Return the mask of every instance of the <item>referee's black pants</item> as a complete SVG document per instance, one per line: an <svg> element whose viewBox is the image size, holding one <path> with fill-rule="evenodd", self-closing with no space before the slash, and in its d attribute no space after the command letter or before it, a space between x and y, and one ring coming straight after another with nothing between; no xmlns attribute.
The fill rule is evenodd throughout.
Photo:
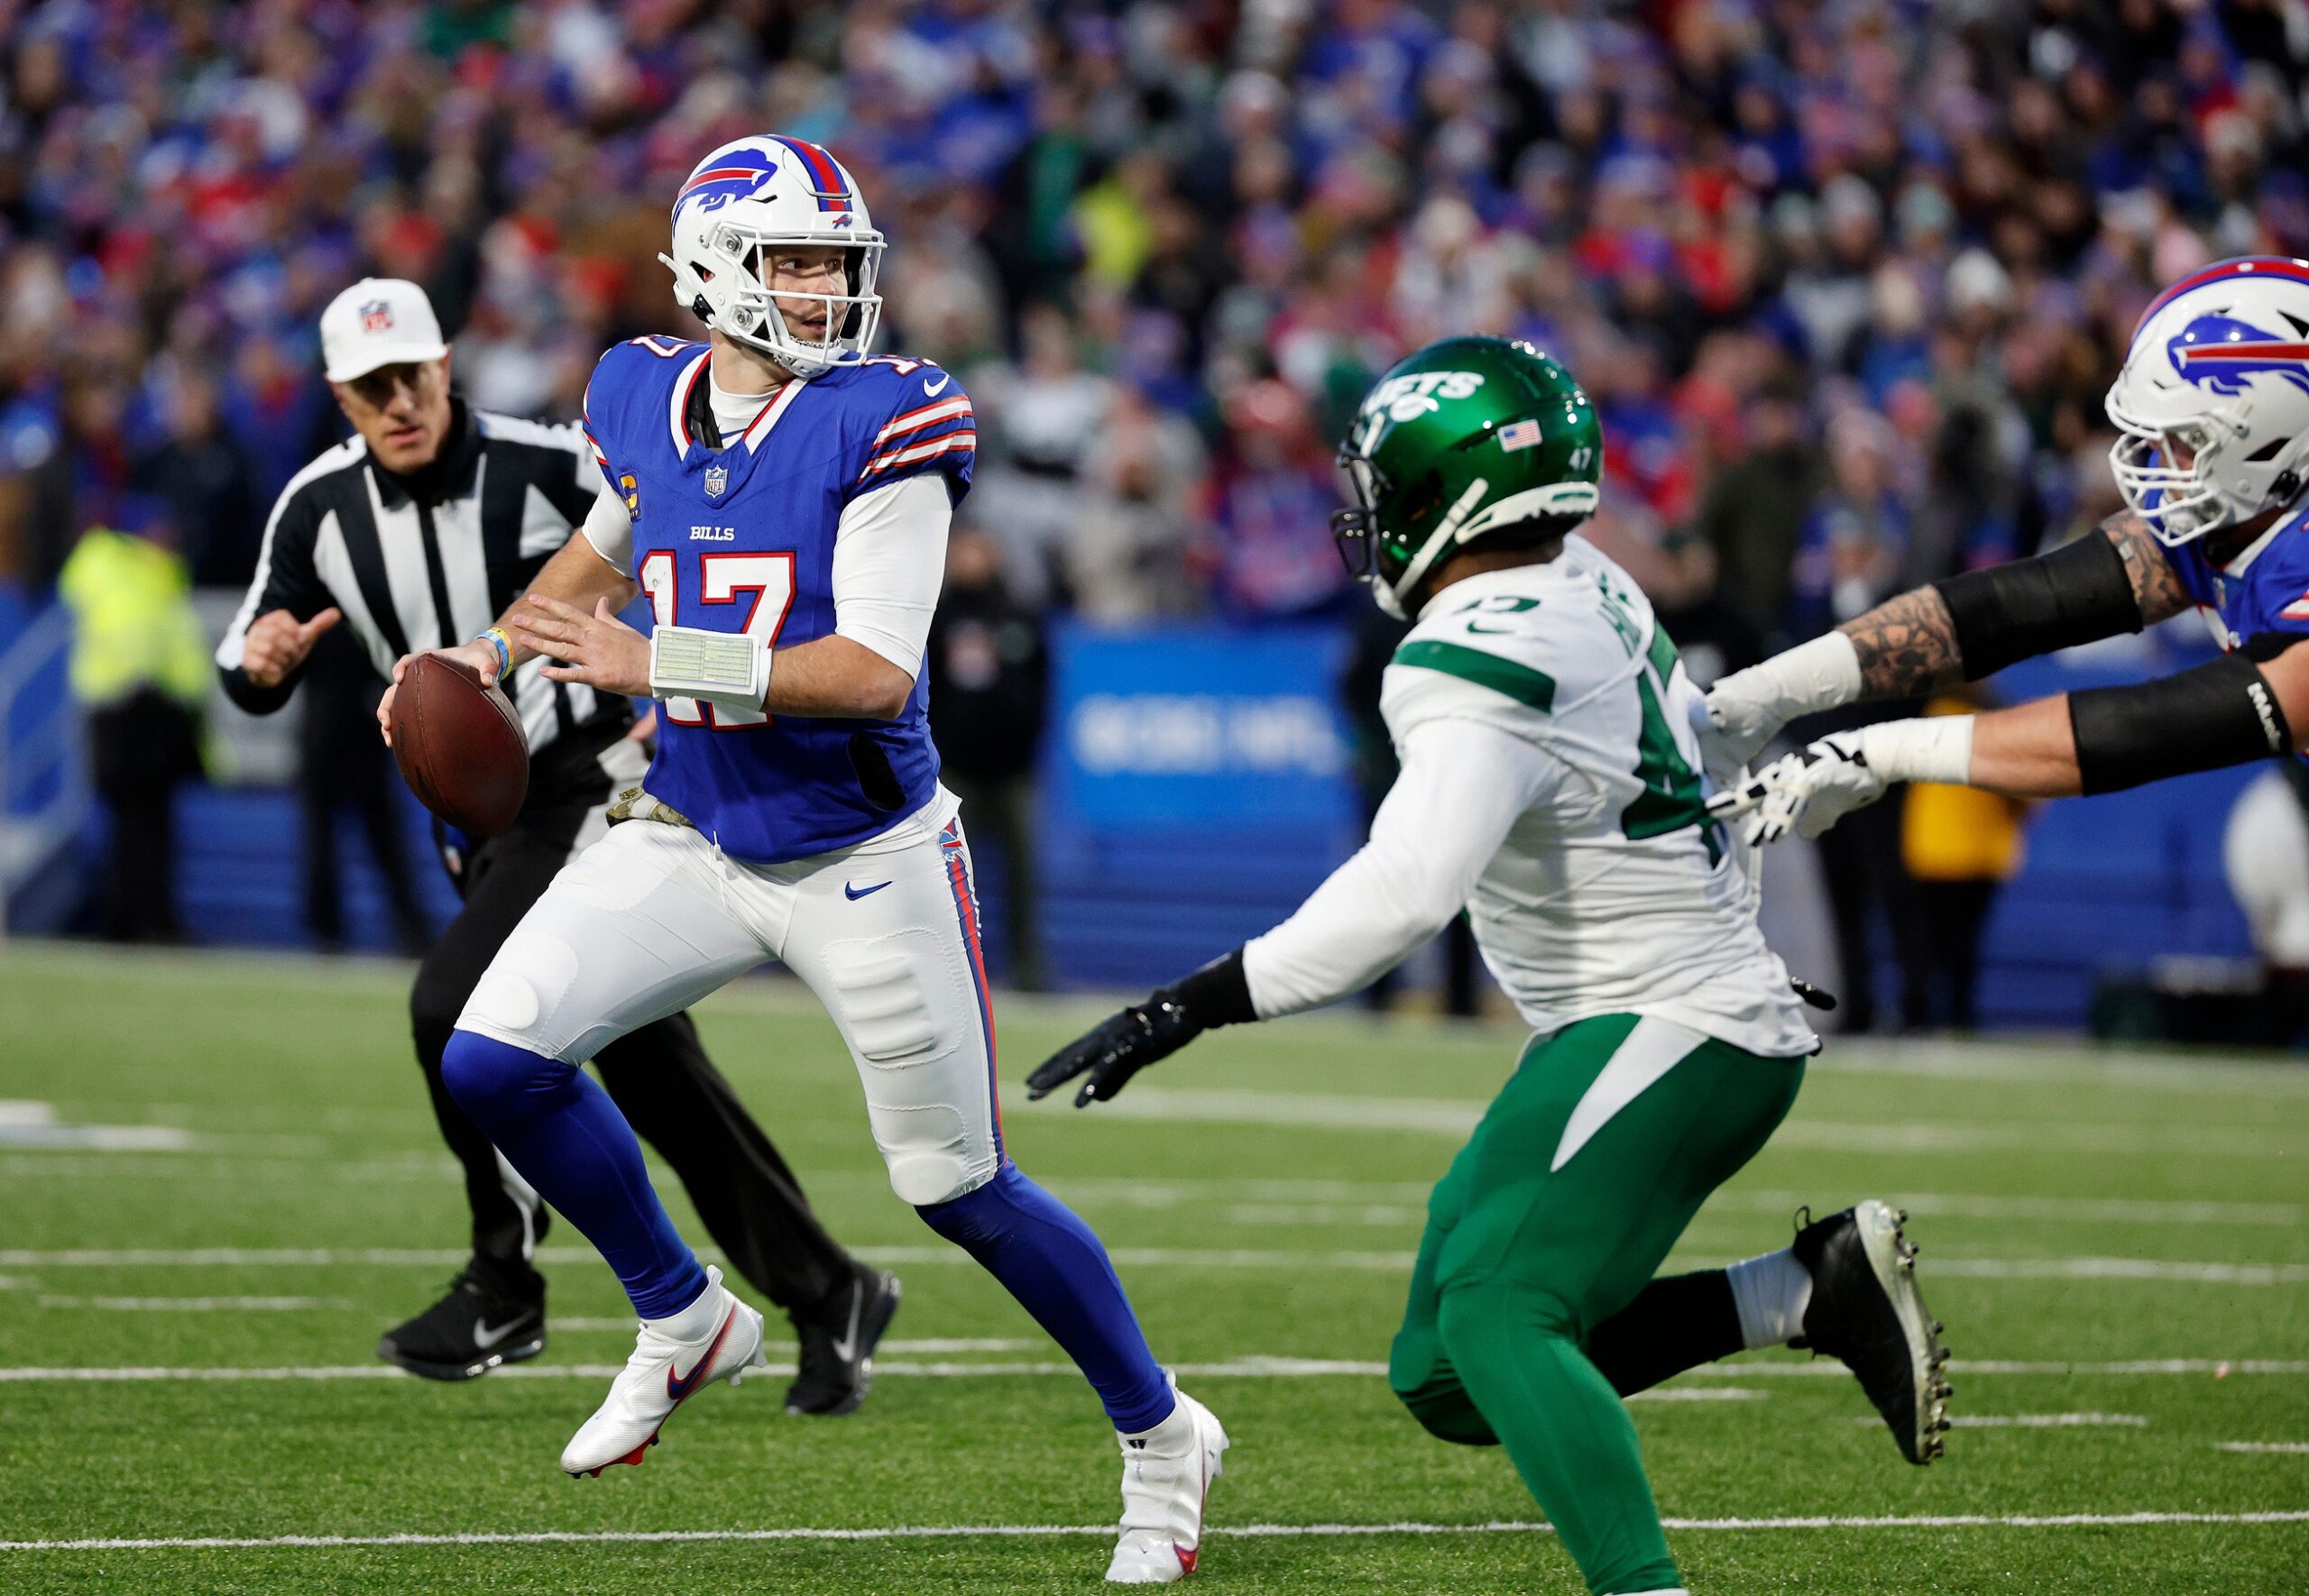
<svg viewBox="0 0 2309 1596"><path fill-rule="evenodd" d="M820 1224L789 1168L706 1055L690 1015L684 1012L640 1028L603 1049L593 1061L606 1090L633 1127L678 1174L708 1232L739 1273L782 1309L808 1311L849 1280L852 1261ZM464 1167L476 1260L505 1287L525 1292L537 1285L528 1254L534 1241L529 1213L510 1189L495 1147L448 1096L442 1080L442 1057L465 1002L505 940L571 856L575 837L600 806L581 804L525 812L507 831L475 847L459 876L464 907L421 963L410 1000L415 1044L443 1136Z"/></svg>

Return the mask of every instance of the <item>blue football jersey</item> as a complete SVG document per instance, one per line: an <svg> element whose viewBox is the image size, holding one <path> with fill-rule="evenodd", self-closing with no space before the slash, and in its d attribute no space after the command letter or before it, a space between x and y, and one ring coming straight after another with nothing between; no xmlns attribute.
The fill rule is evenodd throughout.
<svg viewBox="0 0 2309 1596"><path fill-rule="evenodd" d="M2165 550L2185 591L2204 613L2217 641L2226 651L2256 636L2271 632L2309 634L2309 502L2281 518L2263 537L2224 568L2213 566L2205 556L2202 539Z"/></svg>
<svg viewBox="0 0 2309 1596"><path fill-rule="evenodd" d="M940 473L957 502L970 484L976 441L971 402L952 375L932 362L880 356L782 386L746 432L715 451L695 440L688 419L711 353L706 344L647 336L612 347L599 361L586 393L586 427L605 475L624 497L633 522L630 575L651 599L657 622L747 634L767 647L800 645L835 631L832 574L837 522L851 500L912 475ZM808 857L870 839L933 799L940 764L928 728L926 673L920 670L904 710L893 721L770 715L674 699L660 704L658 751L647 782L652 795L685 814L734 858L765 864Z"/></svg>

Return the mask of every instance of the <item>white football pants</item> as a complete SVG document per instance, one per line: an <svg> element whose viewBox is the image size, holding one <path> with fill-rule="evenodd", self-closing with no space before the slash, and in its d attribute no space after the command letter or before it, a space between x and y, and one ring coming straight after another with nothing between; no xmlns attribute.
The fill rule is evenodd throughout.
<svg viewBox="0 0 2309 1596"><path fill-rule="evenodd" d="M823 1003L850 1050L863 1085L873 1133L897 1196L916 1206L952 1200L993 1179L1003 1163L991 1013L984 977L973 875L958 819L899 844L887 839L787 864L751 865L727 858L713 841L691 828L638 819L619 825L563 868L499 951L460 1016L459 1026L539 1054L581 1064L610 1040L687 1007L765 960L782 960Z"/></svg>

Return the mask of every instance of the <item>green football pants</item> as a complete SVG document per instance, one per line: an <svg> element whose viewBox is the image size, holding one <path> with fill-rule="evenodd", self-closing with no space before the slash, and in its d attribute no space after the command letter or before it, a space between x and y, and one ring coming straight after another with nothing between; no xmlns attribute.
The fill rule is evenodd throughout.
<svg viewBox="0 0 2309 1596"><path fill-rule="evenodd" d="M1623 1014L1593 1018L1536 1039L1432 1196L1404 1321L1392 1349L1390 1384L1430 1433L1463 1445L1501 1444L1597 1596L1670 1589L1679 1585L1626 1408L1582 1349L1588 1335L1642 1289L1706 1197L1750 1160L1785 1116L1803 1079L1803 1059L1766 1059L1665 1021Z"/></svg>

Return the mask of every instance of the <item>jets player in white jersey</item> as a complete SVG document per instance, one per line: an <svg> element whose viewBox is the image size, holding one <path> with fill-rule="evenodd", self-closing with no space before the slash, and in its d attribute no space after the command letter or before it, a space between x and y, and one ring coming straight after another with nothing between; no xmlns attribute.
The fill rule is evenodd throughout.
<svg viewBox="0 0 2309 1596"><path fill-rule="evenodd" d="M1940 1452L1946 1359L1917 1289L1900 1216L1872 1200L1801 1228L1792 1246L1724 1270L1652 1278L1702 1201L1761 1149L1792 1104L1816 1041L1784 968L1757 931L1753 877L1704 808L1691 714L1700 699L1634 582L1573 530L1598 505L1603 443L1590 401L1559 364L1525 344L1454 337L1397 364L1366 397L1342 458L1358 502L1334 518L1343 550L1388 611L1416 621L1385 673L1381 704L1403 767L1365 846L1282 925L1108 1020L1032 1074L1036 1097L1087 1072L1076 1105L1113 1097L1133 1074L1211 1027L1294 1014L1354 993L1467 909L1486 963L1534 1032L1516 1072L1435 1192L1390 1371L1393 1388L1422 1426L1448 1442L1503 1445L1596 1593L1681 1591L1621 1397L1744 1346L1806 1344L1851 1364L1911 1463Z"/></svg>
<svg viewBox="0 0 2309 1596"><path fill-rule="evenodd" d="M708 344L641 337L605 353L587 391L586 426L605 478L618 489L495 628L457 651L489 675L545 654L547 676L659 701L660 740L649 775L612 812L630 817L564 870L500 951L466 1006L443 1062L449 1090L538 1190L604 1252L642 1321L631 1360L561 1457L573 1476L642 1460L675 1407L704 1386L763 1362L760 1316L699 1263L658 1202L630 1126L577 1066L606 1041L689 1005L750 968L778 959L825 1004L852 1056L892 1187L935 1231L971 1252L1075 1360L1116 1424L1124 1460L1122 1531L1106 1577L1117 1582L1170 1582L1196 1566L1205 1495L1228 1442L1215 1417L1175 1387L1152 1355L1099 1238L1007 1158L995 1092L994 1037L968 848L928 730L923 662L952 507L968 489L976 441L971 401L952 376L931 362L869 354L882 301L874 290L884 243L848 170L816 144L775 135L739 140L706 156L676 196L668 255L676 299L711 329ZM641 591L656 608L647 636L621 625L614 613Z"/></svg>

